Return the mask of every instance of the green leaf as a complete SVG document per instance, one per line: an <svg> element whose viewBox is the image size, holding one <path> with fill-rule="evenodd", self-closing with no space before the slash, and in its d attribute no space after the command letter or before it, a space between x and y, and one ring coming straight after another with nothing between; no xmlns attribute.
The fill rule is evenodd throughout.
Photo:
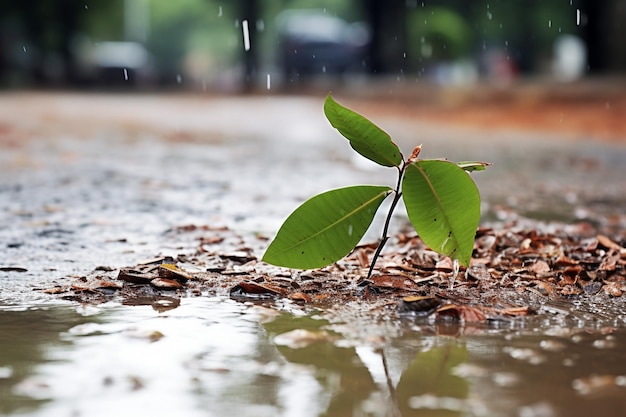
<svg viewBox="0 0 626 417"><path fill-rule="evenodd" d="M403 197L409 219L424 242L434 250L457 260L464 266L469 266L477 227L480 219L480 197L477 187L469 175L461 168L452 162L437 160L422 160L408 165L402 184Z"/></svg>
<svg viewBox="0 0 626 417"><path fill-rule="evenodd" d="M356 246L367 230L379 206L391 191L390 187L363 185L331 190L315 196L305 202L294 211L285 221L263 256L263 261L274 265L300 269L312 269L322 267L337 261L346 255Z"/></svg>
<svg viewBox="0 0 626 417"><path fill-rule="evenodd" d="M457 162L457 165L464 170L468 172L481 171L485 170L487 166L488 167L492 164L487 162L473 161L464 161L462 162Z"/></svg>
<svg viewBox="0 0 626 417"><path fill-rule="evenodd" d="M339 131L343 136L349 140L352 148L366 158L383 166L392 167L398 167L403 161L402 155L397 145L393 142L388 134L364 117L353 111L342 106L333 100L330 94L326 98L324 105L324 112L331 125Z"/></svg>

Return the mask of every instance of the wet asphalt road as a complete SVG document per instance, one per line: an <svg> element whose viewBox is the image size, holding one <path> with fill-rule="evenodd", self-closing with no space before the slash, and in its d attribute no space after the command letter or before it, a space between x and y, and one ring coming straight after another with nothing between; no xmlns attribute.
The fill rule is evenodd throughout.
<svg viewBox="0 0 626 417"><path fill-rule="evenodd" d="M176 255L195 247L173 229L189 224L231 227L241 233L274 233L286 215L303 200L326 189L362 183L394 184L396 172L362 161L324 119L322 110L323 96L212 97L195 95L151 95L36 93L6 93L0 96L0 268L0 303L34 302L43 295L31 290L49 286L57 279L85 274L100 266L115 269L159 254ZM475 176L485 202L484 222L505 221L520 217L576 222L585 221L626 238L626 142L574 141L550 134L470 128L388 115L367 115L394 137L406 155L417 144L423 143L422 157L491 161L494 167ZM358 102L352 101L349 105L358 111Z"/></svg>

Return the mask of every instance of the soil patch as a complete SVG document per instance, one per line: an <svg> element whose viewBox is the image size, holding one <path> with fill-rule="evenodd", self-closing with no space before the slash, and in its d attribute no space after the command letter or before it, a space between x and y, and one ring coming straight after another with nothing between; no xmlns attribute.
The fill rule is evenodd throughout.
<svg viewBox="0 0 626 417"><path fill-rule="evenodd" d="M572 226L563 226L544 232L512 225L496 228L481 227L478 231L471 266L457 269L450 259L431 250L412 232L400 233L393 238L379 260L374 274L366 280L369 263L378 243L360 245L342 261L320 270L298 271L274 267L260 261L254 254L267 244L267 238L260 236L241 237L227 228L200 227L192 225L179 228L176 232L197 240L197 251L174 258L159 256L119 270L105 267L42 291L83 303L100 303L113 300L128 304L149 304L159 311L177 307L182 296L221 295L245 302L270 303L277 299L286 299L315 308L326 308L339 305L356 304L374 316L391 318L406 315L442 320L479 323L511 320L515 317L542 314L592 318L605 321L626 313L619 301L626 290L626 243L618 238L597 234L589 224L583 223Z"/></svg>

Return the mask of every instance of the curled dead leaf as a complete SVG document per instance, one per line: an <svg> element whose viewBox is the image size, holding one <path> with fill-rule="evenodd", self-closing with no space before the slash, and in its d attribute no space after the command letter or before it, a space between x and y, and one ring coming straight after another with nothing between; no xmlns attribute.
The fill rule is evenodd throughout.
<svg viewBox="0 0 626 417"><path fill-rule="evenodd" d="M309 303L312 301L311 300L310 296L302 292L296 292L291 295L290 298L291 299L297 302Z"/></svg>
<svg viewBox="0 0 626 417"><path fill-rule="evenodd" d="M486 321L486 317L484 313L478 308L470 306L457 305L453 304L447 304L437 309L436 313L439 318L444 318L456 320L461 320L467 322L482 322Z"/></svg>
<svg viewBox="0 0 626 417"><path fill-rule="evenodd" d="M391 288L400 290L411 291L418 291L420 288L418 284L410 278L406 276L400 275L375 275L370 277L371 285L378 288Z"/></svg>
<svg viewBox="0 0 626 417"><path fill-rule="evenodd" d="M118 275L117 279L124 281L133 283L138 284L147 284L151 282L157 276L153 273L145 273L138 271L130 269L121 269Z"/></svg>
<svg viewBox="0 0 626 417"><path fill-rule="evenodd" d="M173 279L163 278L154 278L150 283L153 287L161 289L179 289L183 287L183 285L178 281Z"/></svg>
<svg viewBox="0 0 626 417"><path fill-rule="evenodd" d="M530 268L531 271L537 274L550 272L551 269L548 263L542 260L537 260Z"/></svg>
<svg viewBox="0 0 626 417"><path fill-rule="evenodd" d="M193 277L173 264L164 263L159 266L158 273L159 277L174 280L181 282L185 282L189 280L193 279Z"/></svg>
<svg viewBox="0 0 626 417"><path fill-rule="evenodd" d="M599 244L606 248L611 250L615 250L619 251L624 248L612 240L607 236L601 234L597 234L596 238Z"/></svg>
<svg viewBox="0 0 626 417"><path fill-rule="evenodd" d="M609 282L604 285L604 289L605 293L613 297L621 297L623 294L623 292L621 284L617 282Z"/></svg>
<svg viewBox="0 0 626 417"><path fill-rule="evenodd" d="M438 297L430 296L409 296L403 298L399 306L399 313L408 313L420 316L427 316L431 314L441 305L441 301Z"/></svg>
<svg viewBox="0 0 626 417"><path fill-rule="evenodd" d="M286 294L286 291L282 288L271 284L263 283L258 283L250 281L242 281L231 289L230 292L231 296L254 296L258 297L269 296L282 296Z"/></svg>

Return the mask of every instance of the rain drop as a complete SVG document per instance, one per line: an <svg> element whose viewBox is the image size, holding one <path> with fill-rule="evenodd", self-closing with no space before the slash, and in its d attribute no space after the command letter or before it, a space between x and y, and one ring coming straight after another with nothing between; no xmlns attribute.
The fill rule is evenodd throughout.
<svg viewBox="0 0 626 417"><path fill-rule="evenodd" d="M181 74L177 74L176 79L178 84L181 84L182 82L182 78Z"/></svg>
<svg viewBox="0 0 626 417"><path fill-rule="evenodd" d="M88 10L88 6L86 3L84 6L85 11L86 10Z"/></svg>
<svg viewBox="0 0 626 417"><path fill-rule="evenodd" d="M24 52L27 52L27 47L26 46L22 46L24 47L22 48Z"/></svg>
<svg viewBox="0 0 626 417"><path fill-rule="evenodd" d="M552 21L550 20L548 20L548 26L550 29L552 25Z"/></svg>
<svg viewBox="0 0 626 417"><path fill-rule="evenodd" d="M270 90L271 88L271 75L268 73L266 76L266 86L267 90Z"/></svg>
<svg viewBox="0 0 626 417"><path fill-rule="evenodd" d="M576 12L576 25L579 26L580 24L581 14L580 9L577 9Z"/></svg>
<svg viewBox="0 0 626 417"><path fill-rule="evenodd" d="M348 228L348 235L351 236L352 236L353 232L353 225L349 225Z"/></svg>
<svg viewBox="0 0 626 417"><path fill-rule="evenodd" d="M222 8L222 6L219 6L218 13L218 17L222 17L223 13Z"/></svg>
<svg viewBox="0 0 626 417"><path fill-rule="evenodd" d="M459 272L459 263L457 259L454 259L453 262L453 273L450 279L449 285L449 289L452 290L454 285L454 283L458 276Z"/></svg>
<svg viewBox="0 0 626 417"><path fill-rule="evenodd" d="M126 68L123 69L124 76L124 80L127 81L128 81L128 72Z"/></svg>
<svg viewBox="0 0 626 417"><path fill-rule="evenodd" d="M249 52L250 48L250 42L248 24L248 20L243 20L242 23L242 28L244 44L244 50Z"/></svg>

